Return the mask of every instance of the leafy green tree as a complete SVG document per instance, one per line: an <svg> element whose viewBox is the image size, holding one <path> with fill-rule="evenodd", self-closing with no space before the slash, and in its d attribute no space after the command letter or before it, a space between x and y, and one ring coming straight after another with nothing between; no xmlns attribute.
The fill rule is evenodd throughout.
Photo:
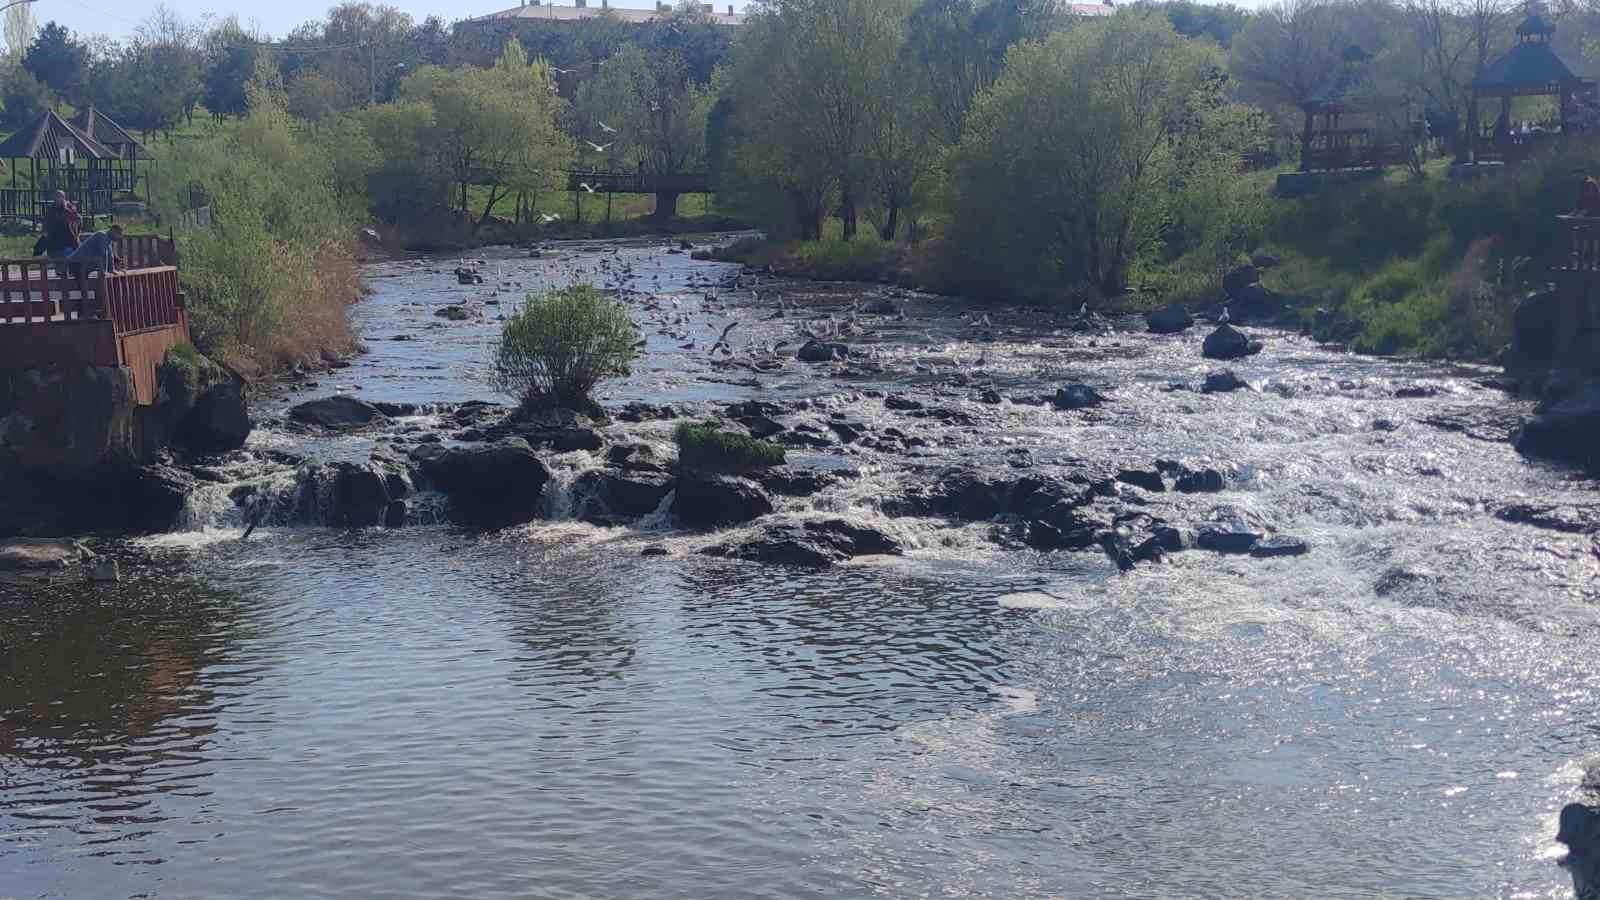
<svg viewBox="0 0 1600 900"><path fill-rule="evenodd" d="M1063 282L1087 284L1109 296L1122 291L1130 264L1157 237L1168 190L1181 174L1179 144L1187 101L1222 62L1216 50L1178 36L1163 16L1132 11L1075 26L1039 42L1021 44L1011 52L1007 71L979 101L952 162L953 205L951 235L974 268L1041 293L1059 289Z"/></svg>
<svg viewBox="0 0 1600 900"><path fill-rule="evenodd" d="M624 307L590 285L578 285L539 296L530 296L523 309L507 321L494 352L494 375L499 388L529 408L546 407L585 409L593 405L592 392L604 379L628 375L638 331Z"/></svg>
<svg viewBox="0 0 1600 900"><path fill-rule="evenodd" d="M11 65L0 76L0 100L3 104L3 111L0 115L0 125L13 130L25 126L41 113L50 108L51 99L50 90L20 65Z"/></svg>
<svg viewBox="0 0 1600 900"><path fill-rule="evenodd" d="M706 127L713 98L710 92L691 82L685 57L676 50L649 55L640 47L628 47L606 61L598 75L580 87L576 107L583 140L579 145L580 155L608 168L618 164L648 176L676 176L706 169ZM679 192L665 184L656 191L655 217L665 219L676 216Z"/></svg>
<svg viewBox="0 0 1600 900"><path fill-rule="evenodd" d="M234 16L217 23L206 36L204 42L205 67L202 79L202 103L216 117L245 115L248 111L246 86L256 69L258 59L266 55L257 48L258 36L245 30Z"/></svg>
<svg viewBox="0 0 1600 900"><path fill-rule="evenodd" d="M294 78L286 87L288 108L291 114L316 126L331 121L354 105L341 84L318 71L306 71Z"/></svg>
<svg viewBox="0 0 1600 900"><path fill-rule="evenodd" d="M41 29L23 57L23 65L35 78L48 87L60 98L74 99L84 80L88 61L88 48L61 24L51 21Z"/></svg>

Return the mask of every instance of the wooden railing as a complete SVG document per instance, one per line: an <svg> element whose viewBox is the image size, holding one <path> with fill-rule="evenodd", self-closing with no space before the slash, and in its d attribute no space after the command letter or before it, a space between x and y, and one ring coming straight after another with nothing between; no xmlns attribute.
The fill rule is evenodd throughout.
<svg viewBox="0 0 1600 900"><path fill-rule="evenodd" d="M162 265L121 270L112 274L89 273L81 282L70 272L66 260L41 258L24 260L0 260L0 328L7 325L56 323L108 319L119 334L184 323L184 301L175 267Z"/></svg>
<svg viewBox="0 0 1600 900"><path fill-rule="evenodd" d="M1558 267L1561 271L1580 273L1600 273L1600 217L1595 217L1575 214L1559 216L1558 220L1568 226L1570 233L1570 249L1565 265Z"/></svg>

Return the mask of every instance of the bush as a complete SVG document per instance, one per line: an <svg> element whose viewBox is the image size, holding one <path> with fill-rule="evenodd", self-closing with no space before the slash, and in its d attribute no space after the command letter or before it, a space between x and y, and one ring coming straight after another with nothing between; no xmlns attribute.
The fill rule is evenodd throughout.
<svg viewBox="0 0 1600 900"><path fill-rule="evenodd" d="M522 402L525 407L552 407L582 409L592 404L591 393L604 378L628 375L638 332L623 306L589 285L578 285L536 297L530 296L525 307L507 322L494 352L494 376L500 389Z"/></svg>
<svg viewBox="0 0 1600 900"><path fill-rule="evenodd" d="M785 451L779 446L734 432L721 431L715 424L695 424L686 422L678 425L674 432L674 439L678 447L680 469L686 471L725 473L737 473L779 465L785 463Z"/></svg>

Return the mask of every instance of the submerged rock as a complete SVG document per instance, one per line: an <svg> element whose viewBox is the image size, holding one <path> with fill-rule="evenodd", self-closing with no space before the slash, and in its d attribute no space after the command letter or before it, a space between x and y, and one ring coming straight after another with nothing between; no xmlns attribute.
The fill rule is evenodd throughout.
<svg viewBox="0 0 1600 900"><path fill-rule="evenodd" d="M1125 469L1118 472L1115 477L1117 481L1137 487L1152 492L1166 492L1166 485L1160 473L1152 470L1137 470Z"/></svg>
<svg viewBox="0 0 1600 900"><path fill-rule="evenodd" d="M849 359L849 348L847 344L836 342L825 342L812 339L806 342L797 352L796 357L799 361L811 363L823 363Z"/></svg>
<svg viewBox="0 0 1600 900"><path fill-rule="evenodd" d="M754 520L773 511L771 499L763 488L751 480L734 476L697 474L681 478L677 483L674 510L681 523L696 527L713 527L740 524Z"/></svg>
<svg viewBox="0 0 1600 900"><path fill-rule="evenodd" d="M1056 408L1066 410L1075 410L1096 407L1106 402L1107 398L1089 385L1078 383L1072 383L1059 388L1054 398L1053 402Z"/></svg>
<svg viewBox="0 0 1600 900"><path fill-rule="evenodd" d="M1223 324L1204 339L1202 351L1205 358L1229 360L1242 358L1260 353L1264 346L1260 341L1252 341L1242 332L1228 324Z"/></svg>
<svg viewBox="0 0 1600 900"><path fill-rule="evenodd" d="M448 305L435 311L434 316L450 321L459 322L483 317L480 311L460 305Z"/></svg>
<svg viewBox="0 0 1600 900"><path fill-rule="evenodd" d="M389 424L389 419L374 405L353 397L340 395L306 402L293 407L288 411L289 419L293 422L330 431L350 431Z"/></svg>
<svg viewBox="0 0 1600 900"><path fill-rule="evenodd" d="M1552 459L1592 468L1600 467L1600 380L1587 382L1575 393L1543 409L1523 425L1515 440L1516 449L1524 455Z"/></svg>
<svg viewBox="0 0 1600 900"><path fill-rule="evenodd" d="M810 496L838 483L842 479L834 473L788 466L777 466L752 473L751 477L771 493L786 496L799 497Z"/></svg>
<svg viewBox="0 0 1600 900"><path fill-rule="evenodd" d="M1213 493L1223 491L1226 486L1226 478L1223 473L1215 469L1208 468L1195 470L1185 468L1179 473L1174 486L1175 490L1182 493Z"/></svg>
<svg viewBox="0 0 1600 900"><path fill-rule="evenodd" d="M1202 393L1226 393L1248 388L1249 384L1239 377L1230 369L1207 374L1201 388Z"/></svg>
<svg viewBox="0 0 1600 900"><path fill-rule="evenodd" d="M1310 549L1309 544L1302 539L1289 536L1272 536L1260 539L1250 550L1252 556L1263 558L1291 556L1299 556L1308 553Z"/></svg>
<svg viewBox="0 0 1600 900"><path fill-rule="evenodd" d="M423 472L449 499L449 515L453 522L474 527L495 528L532 521L536 516L544 488L552 476L549 469L534 453L526 442L513 439L489 446L445 449L432 444L419 448Z"/></svg>
<svg viewBox="0 0 1600 900"><path fill-rule="evenodd" d="M903 552L900 543L881 530L840 519L829 519L817 521L776 523L766 526L752 536L737 543L716 546L704 551L707 555L727 557L772 564L822 568L856 557L871 555L898 555Z"/></svg>
<svg viewBox="0 0 1600 900"><path fill-rule="evenodd" d="M1195 321L1188 311L1187 307L1180 303L1174 303L1148 314L1147 320L1148 331L1157 334L1173 334L1182 332L1193 326Z"/></svg>
<svg viewBox="0 0 1600 900"><path fill-rule="evenodd" d="M1505 506L1495 512L1495 517L1501 520L1559 532L1581 534L1600 534L1600 504L1584 506L1573 505L1521 503Z"/></svg>
<svg viewBox="0 0 1600 900"><path fill-rule="evenodd" d="M65 540L34 538L13 538L0 541L0 572L52 570L65 568L82 563L94 556L83 543L73 540Z"/></svg>
<svg viewBox="0 0 1600 900"><path fill-rule="evenodd" d="M1222 553L1249 553L1264 536L1262 528L1253 522L1243 513L1231 507L1222 507L1212 513L1211 520L1196 527L1196 543L1197 548Z"/></svg>

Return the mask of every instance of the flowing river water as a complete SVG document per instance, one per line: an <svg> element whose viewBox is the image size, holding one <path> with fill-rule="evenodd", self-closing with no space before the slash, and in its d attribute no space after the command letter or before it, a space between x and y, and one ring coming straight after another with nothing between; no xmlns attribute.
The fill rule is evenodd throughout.
<svg viewBox="0 0 1600 900"><path fill-rule="evenodd" d="M1498 423L1519 410L1478 371L1356 357L1269 332L1266 352L1232 367L1253 390L1207 396L1180 388L1218 367L1199 358L1200 329L1179 337L1079 335L1059 316L996 310L988 340L953 301L914 297L857 343L868 363L849 368L788 362L765 373L711 365L705 349L730 320L735 345L794 340L798 315L770 319L780 301L841 313L868 288L777 284L707 291L739 268L672 255L652 241L488 253L484 285L457 285L451 259L374 263L355 321L371 351L308 387L264 403L252 455L364 459L379 438L298 436L282 425L288 403L335 392L425 407L397 428L433 428L427 405L497 398L483 376L499 313L528 290L582 278L625 285L650 342L631 376L604 389L609 408L637 400L701 410L736 399L806 400L880 428L905 421L877 393L896 390L961 409L975 424L916 421L928 444L914 458L832 449L791 455L860 474L810 499L782 501L778 515L844 514L890 530L908 551L815 572L712 559L695 552L717 538L678 531L666 515L614 529L568 519L573 475L599 463L583 452L558 457L545 520L486 536L436 524L364 531L272 522L243 543L226 481L196 500L191 528L134 546L154 562L112 586L0 591L0 897L1259 897L1556 898L1570 895L1551 836L1588 756L1600 753L1600 561L1593 535L1506 522L1495 511L1522 500L1593 509L1597 485L1517 457ZM951 461L997 470L1160 459L1209 460L1231 473L1224 495L1163 499L1176 510L1227 501L1311 542L1308 556L1270 560L1189 551L1121 575L1100 551L1047 554L999 546L995 525L884 517L881 502ZM1072 379L1103 386L1113 402L1089 414L972 399L980 390L1045 393ZM606 434L665 444L669 423L616 424ZM449 324L431 314L443 304L486 302L484 320ZM239 479L292 478L258 465Z"/></svg>

